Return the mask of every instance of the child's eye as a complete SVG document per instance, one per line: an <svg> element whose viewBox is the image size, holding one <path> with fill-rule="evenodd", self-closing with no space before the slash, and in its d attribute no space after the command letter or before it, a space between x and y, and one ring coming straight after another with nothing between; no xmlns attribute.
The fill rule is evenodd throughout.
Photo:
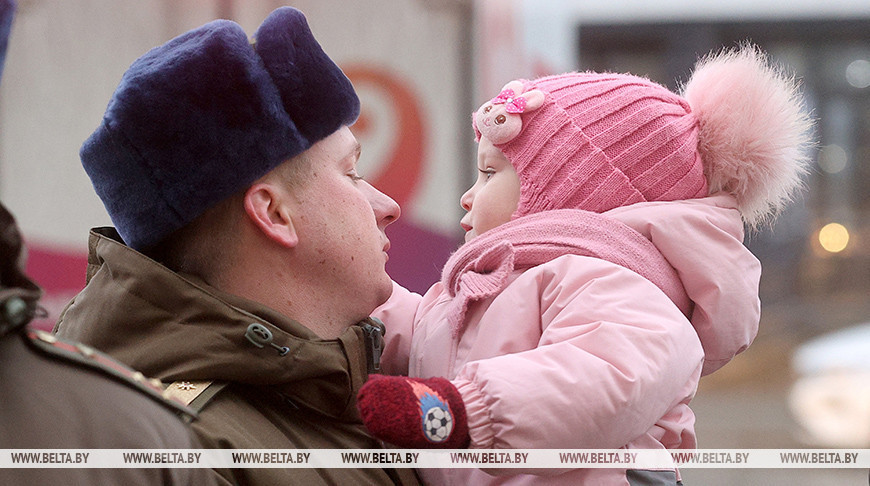
<svg viewBox="0 0 870 486"><path fill-rule="evenodd" d="M481 173L485 180L489 180L494 174L496 170L488 168L486 169L478 169L480 173Z"/></svg>

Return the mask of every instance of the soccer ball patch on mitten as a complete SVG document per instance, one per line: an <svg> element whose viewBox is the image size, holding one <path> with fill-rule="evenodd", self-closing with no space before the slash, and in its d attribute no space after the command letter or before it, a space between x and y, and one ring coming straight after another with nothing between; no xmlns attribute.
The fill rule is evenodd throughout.
<svg viewBox="0 0 870 486"><path fill-rule="evenodd" d="M426 379L392 376L372 375L357 396L357 405L364 424L372 436L400 447L409 448L431 448L452 449L468 447L470 439L465 407L459 391L450 381L440 377Z"/></svg>
<svg viewBox="0 0 870 486"><path fill-rule="evenodd" d="M408 382L413 390L419 401L424 437L432 443L441 443L447 440L450 436L453 426L453 421L449 406L445 400L436 392L424 384L417 382Z"/></svg>

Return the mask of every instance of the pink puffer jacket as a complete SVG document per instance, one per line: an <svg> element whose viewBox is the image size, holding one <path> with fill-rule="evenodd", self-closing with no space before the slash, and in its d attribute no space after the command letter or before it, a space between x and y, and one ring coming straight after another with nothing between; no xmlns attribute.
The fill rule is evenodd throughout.
<svg viewBox="0 0 870 486"><path fill-rule="evenodd" d="M385 372L420 377L442 376L451 379L460 390L467 407L473 448L516 448L581 449L654 448L683 449L695 447L694 416L688 406L701 375L716 370L749 345L756 333L760 314L758 294L760 263L742 244L743 226L732 196L719 195L697 200L635 204L604 213L627 224L651 240L674 267L694 305L690 320L652 283L624 267L590 257L566 255L513 275L509 284L499 295L470 305L466 330L454 339L443 312L451 298L439 282L422 297L396 285L391 299L374 313L386 323L388 344L384 356ZM623 469L537 470L533 471L453 469L420 471L428 484L630 484Z"/></svg>

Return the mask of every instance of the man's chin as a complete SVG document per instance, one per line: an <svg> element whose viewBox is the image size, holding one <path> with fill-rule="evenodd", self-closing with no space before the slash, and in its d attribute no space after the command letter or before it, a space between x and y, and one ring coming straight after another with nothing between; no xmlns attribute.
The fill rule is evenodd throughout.
<svg viewBox="0 0 870 486"><path fill-rule="evenodd" d="M386 276L386 281L383 283L379 282L378 292L377 297L377 306L381 305L388 301L392 294L393 290L393 283L389 276Z"/></svg>

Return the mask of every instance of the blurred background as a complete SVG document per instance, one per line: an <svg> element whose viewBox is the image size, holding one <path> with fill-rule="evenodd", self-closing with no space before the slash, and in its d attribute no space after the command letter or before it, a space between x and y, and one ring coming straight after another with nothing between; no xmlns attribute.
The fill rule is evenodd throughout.
<svg viewBox="0 0 870 486"><path fill-rule="evenodd" d="M473 181L474 142L469 122L471 112L511 79L574 70L610 70L643 75L675 89L687 79L698 57L747 39L758 44L801 80L807 104L817 122L814 165L799 199L771 226L747 237L746 243L763 262L761 328L754 346L720 371L704 379L694 404L700 448L870 448L870 167L870 3L866 0L731 0L610 0L308 0L289 2L257 0L19 0L0 92L0 198L18 218L29 247L28 271L45 289L49 318L37 324L48 329L66 302L84 285L88 228L111 223L79 163L77 149L99 123L112 91L131 62L153 46L215 18L233 19L251 34L270 11L284 4L303 9L317 38L353 81L362 99L362 116L353 129L363 145L362 175L402 204L402 218L387 231L393 243L388 270L397 282L421 292L438 279L441 266L461 241L459 197ZM777 485L868 484L867 470L740 470L696 469L684 471L685 484L754 484Z"/></svg>

